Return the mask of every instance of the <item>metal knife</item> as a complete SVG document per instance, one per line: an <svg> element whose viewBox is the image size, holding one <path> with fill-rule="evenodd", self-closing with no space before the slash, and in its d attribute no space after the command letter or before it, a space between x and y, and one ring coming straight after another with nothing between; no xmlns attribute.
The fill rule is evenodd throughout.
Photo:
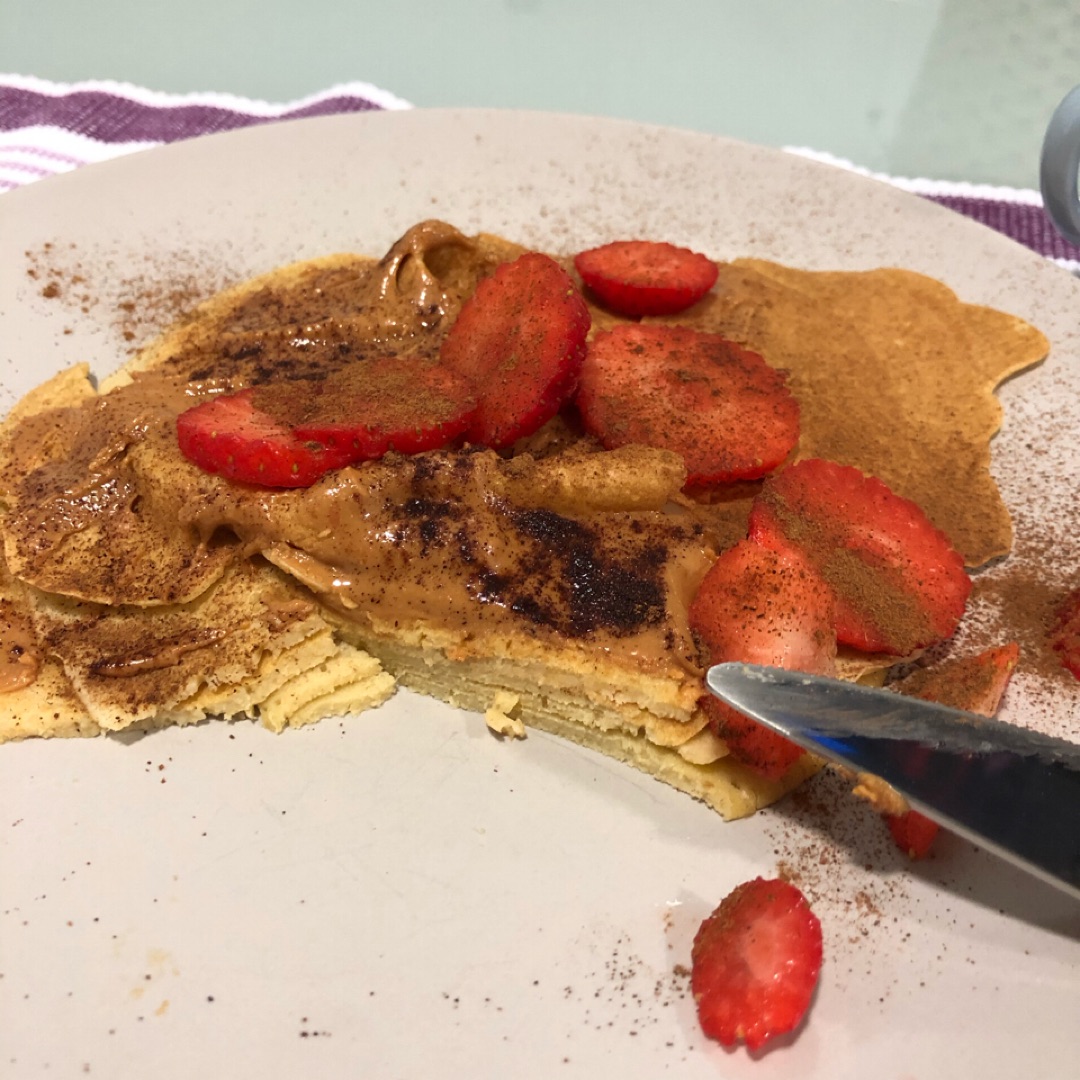
<svg viewBox="0 0 1080 1080"><path fill-rule="evenodd" d="M724 702L821 757L881 778L903 795L911 806L950 829L1080 899L1080 745L1010 724L883 690L782 669L726 662L711 668L706 676L709 689Z"/></svg>

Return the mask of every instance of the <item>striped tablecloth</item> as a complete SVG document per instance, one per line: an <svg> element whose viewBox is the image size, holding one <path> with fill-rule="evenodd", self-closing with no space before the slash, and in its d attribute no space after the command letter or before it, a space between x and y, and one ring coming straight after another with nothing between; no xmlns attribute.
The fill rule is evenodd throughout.
<svg viewBox="0 0 1080 1080"><path fill-rule="evenodd" d="M305 98L287 103L269 103L221 93L167 94L127 84L103 81L59 84L28 76L0 74L0 193L54 174L165 143L277 120L360 111L409 108L410 104L389 92L362 81L338 85ZM876 173L867 173L966 215L1006 235L1075 272L1080 272L1080 250L1061 238L1050 223L1037 191L972 183L900 178ZM788 148L792 152L865 173L852 163L806 148Z"/></svg>

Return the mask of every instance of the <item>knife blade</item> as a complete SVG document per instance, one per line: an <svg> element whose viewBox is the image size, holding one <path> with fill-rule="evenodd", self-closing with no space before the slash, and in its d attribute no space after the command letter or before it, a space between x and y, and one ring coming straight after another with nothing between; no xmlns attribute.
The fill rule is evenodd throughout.
<svg viewBox="0 0 1080 1080"><path fill-rule="evenodd" d="M1080 745L1013 725L884 690L782 669L727 662L708 669L707 685L724 702L817 755L853 769L880 777L904 796L911 806L953 831L1080 899Z"/></svg>

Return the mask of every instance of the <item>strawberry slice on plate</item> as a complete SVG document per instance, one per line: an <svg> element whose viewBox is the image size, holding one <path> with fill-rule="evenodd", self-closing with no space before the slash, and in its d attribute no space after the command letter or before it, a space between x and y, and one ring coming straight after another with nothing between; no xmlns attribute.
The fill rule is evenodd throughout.
<svg viewBox="0 0 1080 1080"><path fill-rule="evenodd" d="M294 425L293 432L299 439L310 440L351 455L352 461L377 459L390 450L407 454L444 447L465 434L475 418L479 404L471 382L438 363L419 356L388 356L355 363L327 376L302 419ZM288 394L289 386L268 387L265 394ZM262 392L256 394L255 405L263 404Z"/></svg>
<svg viewBox="0 0 1080 1080"><path fill-rule="evenodd" d="M796 1029L809 1008L820 973L823 953L821 924L801 892L789 882L758 877L735 888L702 923L692 945L691 987L703 1033L729 1047L742 1040L750 1050L760 1049L768 1040Z"/></svg>
<svg viewBox="0 0 1080 1080"><path fill-rule="evenodd" d="M704 255L669 243L639 240L615 241L580 253L574 258L574 265L587 288L611 311L629 317L676 315L700 300L713 286L718 276L718 267Z"/></svg>
<svg viewBox="0 0 1080 1080"><path fill-rule="evenodd" d="M780 465L794 448L799 434L799 407L786 385L786 375L770 367L761 356L725 338L679 326L627 324L596 335L586 354L576 401L586 429L611 449L637 442L680 453L686 462L689 484L703 485L762 477Z"/></svg>
<svg viewBox="0 0 1080 1080"><path fill-rule="evenodd" d="M837 640L861 650L903 656L952 636L964 611L971 586L962 557L915 503L892 492L883 482L851 467L820 459L806 459L767 479L753 504L749 521L749 536L759 543L782 551L794 546L804 553L834 594Z"/></svg>
<svg viewBox="0 0 1080 1080"><path fill-rule="evenodd" d="M997 713L1003 695L1019 658L1019 646L1013 642L971 655L950 658L932 667L917 670L895 684L894 688L901 693L989 717ZM890 833L900 849L914 859L924 858L929 852L940 829L939 825L914 809L900 814L884 813Z"/></svg>
<svg viewBox="0 0 1080 1080"><path fill-rule="evenodd" d="M831 593L798 551L777 552L745 540L721 554L702 581L689 609L689 623L710 665L730 661L776 666L818 674L833 674L836 650ZM804 754L798 746L708 694L701 701L716 734L725 741L734 756L767 777L777 780Z"/></svg>
<svg viewBox="0 0 1080 1080"><path fill-rule="evenodd" d="M329 471L347 465L351 459L349 452L299 438L284 424L254 405L252 388L235 393L212 398L185 411L177 418L177 436L181 454L205 471L220 474L232 480L271 487L307 487Z"/></svg>
<svg viewBox="0 0 1080 1080"><path fill-rule="evenodd" d="M441 360L447 368L472 382L478 395L478 410L467 432L470 440L498 450L532 433L549 420L572 395L578 381L591 319L586 305L569 275L551 257L533 251L500 266L491 276L481 281L461 310L442 345Z"/></svg>

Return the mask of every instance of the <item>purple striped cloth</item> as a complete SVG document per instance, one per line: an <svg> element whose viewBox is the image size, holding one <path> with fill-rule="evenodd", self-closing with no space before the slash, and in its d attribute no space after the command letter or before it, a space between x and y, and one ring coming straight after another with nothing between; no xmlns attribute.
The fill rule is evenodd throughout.
<svg viewBox="0 0 1080 1080"><path fill-rule="evenodd" d="M1043 208L1041 200L1032 203L1011 202L1007 199L961 194L939 194L925 195L935 201L1001 232L1037 252L1069 266L1075 270L1080 269L1080 248L1068 242L1057 232Z"/></svg>
<svg viewBox="0 0 1080 1080"><path fill-rule="evenodd" d="M54 83L31 77L0 74L0 194L31 181L138 150L190 138L278 120L372 110L409 108L409 104L391 93L366 83L347 83L291 103L274 104L219 93L167 94L115 82Z"/></svg>
<svg viewBox="0 0 1080 1080"><path fill-rule="evenodd" d="M155 145L277 120L381 109L409 108L409 104L391 93L366 83L347 83L294 102L275 104L219 93L167 94L115 82L54 83L28 76L0 75L0 194L37 179ZM1080 249L1064 241L1051 225L1036 191L968 183L899 178L866 171L833 156L800 148L790 148L792 152L870 175L935 201L988 226L1075 271L1080 271Z"/></svg>

